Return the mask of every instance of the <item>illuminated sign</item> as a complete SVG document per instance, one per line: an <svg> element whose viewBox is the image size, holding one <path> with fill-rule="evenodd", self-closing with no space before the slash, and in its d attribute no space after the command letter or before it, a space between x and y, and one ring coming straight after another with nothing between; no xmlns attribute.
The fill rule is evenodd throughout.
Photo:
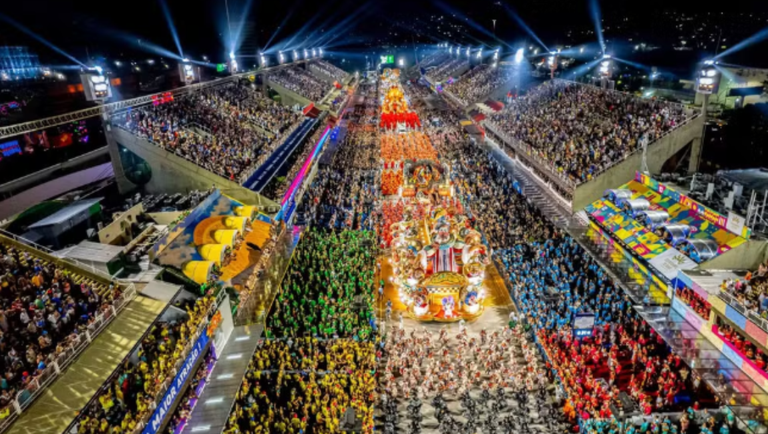
<svg viewBox="0 0 768 434"><path fill-rule="evenodd" d="M572 326L573 330L574 337L580 338L592 336L595 322L595 317L594 313L577 313L574 317Z"/></svg>
<svg viewBox="0 0 768 434"><path fill-rule="evenodd" d="M21 153L21 149L18 141L14 140L0 144L0 152L2 153L3 157L7 157L12 155Z"/></svg>
<svg viewBox="0 0 768 434"><path fill-rule="evenodd" d="M166 92L162 94L151 95L152 104L155 106L169 102L173 101L174 99L173 94L170 92Z"/></svg>
<svg viewBox="0 0 768 434"><path fill-rule="evenodd" d="M202 354L209 340L208 333L202 333L189 353L184 363L180 368L178 373L160 401L154 413L147 423L141 434L156 434L167 414L172 408L173 403L177 397L183 390L184 384L193 372L193 369L198 359Z"/></svg>
<svg viewBox="0 0 768 434"><path fill-rule="evenodd" d="M220 63L216 65L216 71L219 72L223 72L227 70L227 65L222 63Z"/></svg>
<svg viewBox="0 0 768 434"><path fill-rule="evenodd" d="M384 56L380 56L380 63L385 64L394 64L395 62L394 55L382 55Z"/></svg>

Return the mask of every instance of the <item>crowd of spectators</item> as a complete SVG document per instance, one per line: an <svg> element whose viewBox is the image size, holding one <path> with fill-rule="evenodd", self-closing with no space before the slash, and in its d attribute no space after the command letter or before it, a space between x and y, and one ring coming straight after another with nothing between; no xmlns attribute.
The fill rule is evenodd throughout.
<svg viewBox="0 0 768 434"><path fill-rule="evenodd" d="M199 330L207 324L209 313L215 301L214 297L206 295L198 299L187 301L177 306L187 312L184 320L160 321L155 322L141 342L138 351L136 364L128 358L109 381L107 386L99 391L92 403L83 410L78 417L78 434L103 434L130 433L137 429L152 412L161 392L168 386L175 376L178 366L186 358L185 349Z"/></svg>
<svg viewBox="0 0 768 434"><path fill-rule="evenodd" d="M759 315L764 319L768 319L768 260L758 266L758 269L753 272L748 273L743 279L730 279L724 280L720 286L721 290L731 295L749 311Z"/></svg>
<svg viewBox="0 0 768 434"><path fill-rule="evenodd" d="M426 76L431 80L437 82L443 82L454 76L460 69L469 66L469 61L465 59L452 59L439 65L427 72Z"/></svg>
<svg viewBox="0 0 768 434"><path fill-rule="evenodd" d="M468 198L472 213L491 246L525 321L534 327L569 396L569 403L564 408L564 413L574 425L578 419L605 418L610 416L609 403L615 402L620 391L634 397L643 412L678 410L699 400L694 407L712 406L714 399L711 393L677 355L672 354L663 339L635 313L628 298L576 241L553 225L522 196L513 191L511 176L484 149L468 144L453 156L457 187ZM571 324L576 313L591 313L595 315L596 337L579 340L574 339Z"/></svg>
<svg viewBox="0 0 768 434"><path fill-rule="evenodd" d="M309 68L313 71L331 78L336 82L341 83L347 78L349 74L345 71L326 61L321 60L317 60L309 64Z"/></svg>
<svg viewBox="0 0 768 434"><path fill-rule="evenodd" d="M550 164L554 170L567 176L575 183L585 182L597 174L641 148L641 140L646 140L650 143L683 123L690 115L682 106L653 99L641 99L628 94L560 80L552 80L532 89L523 97L516 99L488 120L501 134L531 147L533 152Z"/></svg>
<svg viewBox="0 0 768 434"><path fill-rule="evenodd" d="M285 135L298 125L301 115L266 98L246 84L231 84L208 89L171 101L156 105L137 108L113 116L113 122L137 135L146 138L164 148L212 172L234 181L241 181L249 176L254 168L265 161Z"/></svg>
<svg viewBox="0 0 768 434"><path fill-rule="evenodd" d="M315 77L310 73L300 67L296 67L281 69L269 75L268 80L297 93L301 96L316 103L323 99L330 89L331 85L320 80Z"/></svg>
<svg viewBox="0 0 768 434"><path fill-rule="evenodd" d="M97 282L25 250L0 242L0 346L3 356L0 361L0 420L9 415L8 407L21 391L32 386L32 382L42 374L83 335L99 314L110 308L113 302L123 294L119 286Z"/></svg>
<svg viewBox="0 0 768 434"><path fill-rule="evenodd" d="M203 358L203 361L197 371L192 375L188 389L182 398L172 416L166 430L166 434L174 434L182 432L192 413L196 405L199 401L200 396L206 385L209 381L211 372L216 361L215 355L213 351L213 347L209 347L209 350Z"/></svg>
<svg viewBox="0 0 768 434"><path fill-rule="evenodd" d="M261 348L257 350L246 372L243 384L225 430L226 434L246 433L263 434L280 433L301 434L327 434L340 432L341 419L346 409L353 409L362 421L363 432L370 433L373 427L373 407L376 379L373 373L376 367L373 343L341 339L323 340L311 337L298 337L279 341L267 340Z"/></svg>
<svg viewBox="0 0 768 434"><path fill-rule="evenodd" d="M313 227L304 231L282 283L267 324L269 337L292 337L311 336L325 339L350 338L365 340L371 336L373 323L372 305L373 301L374 257L370 250L374 233L369 231L355 231L347 230L333 232Z"/></svg>
<svg viewBox="0 0 768 434"><path fill-rule="evenodd" d="M378 189L376 183L377 176L375 168L378 164L378 137L376 133L363 130L349 130L340 144L329 165L322 165L299 207L299 212L308 221L320 227L341 229L370 230L373 226L373 209Z"/></svg>
<svg viewBox="0 0 768 434"><path fill-rule="evenodd" d="M511 70L502 66L494 66L487 64L481 64L459 77L453 84L446 88L465 105L471 104L489 96L493 92L509 80L511 76Z"/></svg>

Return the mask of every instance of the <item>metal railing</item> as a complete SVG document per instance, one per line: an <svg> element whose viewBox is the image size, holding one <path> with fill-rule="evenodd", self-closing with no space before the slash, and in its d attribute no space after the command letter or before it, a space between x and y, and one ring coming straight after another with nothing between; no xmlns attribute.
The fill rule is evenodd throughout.
<svg viewBox="0 0 768 434"><path fill-rule="evenodd" d="M496 125L488 119L480 122L485 128L503 140L506 144L514 149L518 155L523 154L526 159L531 165L535 166L538 170L551 176L552 178L559 186L572 194L574 189L578 184L568 176L557 172L550 161L540 156L538 150L529 145L498 131Z"/></svg>
<svg viewBox="0 0 768 434"><path fill-rule="evenodd" d="M757 309L750 309L730 293L726 290L721 288L718 296L728 305L754 323L765 332L768 333L768 321L761 317ZM745 334L746 330L744 330Z"/></svg>
<svg viewBox="0 0 768 434"><path fill-rule="evenodd" d="M206 332L209 318L220 306L227 292L220 288L213 303L209 306L201 317L202 319L194 332L185 346L179 357L174 363L173 369L169 373L158 390L153 397L152 405L149 407L150 411L137 422L135 430L130 433L135 434L141 433L147 422L153 414L157 404L157 400L163 396L175 378L179 369L186 359L189 353L201 335ZM118 364L116 368L83 408L85 409L92 405L109 385L112 379L122 371L123 362L129 358L137 346L139 346L151 329L153 322L142 337L141 337L122 362ZM80 419L78 415L63 432L67 434L77 434Z"/></svg>
<svg viewBox="0 0 768 434"><path fill-rule="evenodd" d="M148 411L136 425L135 429L130 434L140 434L153 414L159 400L163 397L170 386L195 345L202 334L207 332L208 317L214 314L226 293L223 289L219 291L215 300L207 310L204 315L194 334L191 336L169 374L153 397L153 405L149 408L153 411Z"/></svg>
<svg viewBox="0 0 768 434"><path fill-rule="evenodd" d="M501 138L511 146L517 150L518 148L524 153L546 167L545 172L550 174L574 188L588 182L591 180L579 180L572 177L557 173L553 163L539 155L539 151L527 144L511 137L504 133L499 132L499 127L491 120L489 119L482 122L485 127ZM667 131L657 137L646 145L649 147L688 124L699 118L702 113L695 113L691 116L687 116L684 121ZM592 175L591 179L594 179L636 154L642 152L642 148L640 146L631 152L625 154L619 159L612 162L607 166L597 171ZM684 105L672 102L666 102L666 104L673 106L680 110L687 111ZM629 94L624 92L613 90L603 89L603 91L628 96ZM590 85L561 79L556 79L576 85L595 87Z"/></svg>
<svg viewBox="0 0 768 434"><path fill-rule="evenodd" d="M122 294L113 300L112 304L94 317L93 321L86 329L85 333L79 335L39 374L32 379L23 389L16 393L14 400L0 412L4 412L6 408L12 407L13 411L5 419L0 422L0 432L5 432L13 423L34 401L47 387L59 377L106 327L137 295L136 288L132 284L125 288Z"/></svg>

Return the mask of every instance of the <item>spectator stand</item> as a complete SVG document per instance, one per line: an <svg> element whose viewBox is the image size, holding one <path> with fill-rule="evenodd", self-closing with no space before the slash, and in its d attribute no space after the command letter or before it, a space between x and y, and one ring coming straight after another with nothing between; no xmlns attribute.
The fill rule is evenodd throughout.
<svg viewBox="0 0 768 434"><path fill-rule="evenodd" d="M740 422L740 426L748 433L763 433L767 429L764 411L768 403L768 396L762 386L750 376L750 368L742 361L737 359L730 348L722 340L718 340L712 330L706 330L706 321L701 329L696 327L696 321L689 322L693 315L687 309L683 315L678 310L681 305L676 302L672 309L664 307L650 307L636 306L636 310L654 329L683 361L692 368L691 376L708 386L715 394L723 408L729 409Z"/></svg>
<svg viewBox="0 0 768 434"><path fill-rule="evenodd" d="M602 191L612 187L620 177L629 178L640 165L642 158L640 142L644 137L648 139L648 164L651 172L659 172L664 162L672 155L693 141L696 147L703 120L699 114L677 104L639 99L631 95L558 79L544 84L531 90L527 95L514 101L498 114L483 122L484 126L515 153L524 163L548 178L568 195L572 196L572 209L577 212L599 197ZM518 133L532 130L535 122L542 122L548 112L559 112L552 119L569 119L569 115L557 106L570 107L568 100L574 98L579 101L586 99L594 102L585 105L595 111L590 114L582 113L582 116L590 116L590 122L596 127L610 121L612 128L605 133L614 136L622 135L621 139L608 147L602 144L603 152L595 155L565 158L565 152L551 148L559 143L590 140L581 133L564 131L569 127L562 126L557 133L561 140L549 140L544 144L535 145L527 142L530 138L524 134L509 134L516 128ZM569 89L569 97L557 98L557 104L548 105L545 112L536 104L548 104L558 93L549 93L554 89ZM633 115L632 119L639 124L630 128L625 120L627 115ZM524 116L515 122L509 123L510 116ZM617 129L615 125L624 125L624 129ZM499 122L507 122L504 128Z"/></svg>
<svg viewBox="0 0 768 434"><path fill-rule="evenodd" d="M223 310L230 308L224 302L227 295L222 287L207 287L205 295L199 297L183 289L179 291L173 300L147 330L140 341L120 364L90 401L63 432L69 434L76 434L85 430L85 426L101 423L108 420L109 426L120 426L126 421L124 432L134 434L145 432L145 427L154 433L162 426L178 396L182 393L195 367L201 360L209 345L213 346L215 330L209 330L210 321L221 305ZM123 380L132 378L134 383L128 382L128 394L117 394ZM128 396L138 400L136 404L123 399ZM105 419L108 411L111 418Z"/></svg>
<svg viewBox="0 0 768 434"><path fill-rule="evenodd" d="M743 371L746 376L760 386L762 393L768 393L768 372L765 355L768 351L768 321L764 318L766 310L762 307L761 302L765 297L765 291L760 285L761 277L754 276L750 273L741 271L723 271L688 270L680 272L675 282L676 295L671 307L696 328L721 352L727 360ZM702 317L700 305L709 306L710 315ZM723 332L724 325L731 330L727 333ZM762 404L768 406L768 401Z"/></svg>
<svg viewBox="0 0 768 434"><path fill-rule="evenodd" d="M672 281L677 275L678 270L695 268L699 264L715 260L719 256L744 244L751 234L750 229L742 225L729 224L727 218L637 171L635 179L617 189L605 191L604 197L586 208L594 229L604 236L609 236L623 248L624 252L631 252L632 260L644 271L648 278L656 280L661 284ZM667 298L673 297L669 288Z"/></svg>
<svg viewBox="0 0 768 434"><path fill-rule="evenodd" d="M0 230L0 244L5 254L9 253L7 249L13 249L20 254L29 255L24 259L27 266L33 259L38 267L53 267L76 284L90 284L103 298L104 302L98 310L85 314L89 319L87 323L81 324L79 332L74 332L58 342L51 342L50 347L56 348L56 352L48 354L33 372L27 376L25 382L18 388L13 387L10 401L0 409L0 432L7 430L32 403L55 381L65 373L67 369L106 327L110 324L137 295L134 284L126 285L116 282L107 274L74 260L58 258L48 249L10 233ZM10 257L10 253L3 261L5 266Z"/></svg>
<svg viewBox="0 0 768 434"><path fill-rule="evenodd" d="M247 188L256 192L261 192L278 172L289 157L303 143L317 127L320 119L307 117L302 123L294 132L290 134L282 145L260 166L253 173L243 184Z"/></svg>
<svg viewBox="0 0 768 434"><path fill-rule="evenodd" d="M312 74L299 66L281 69L269 74L265 77L267 85L280 95L284 105L297 105L306 106L312 103L319 103L332 89L332 85L323 81L319 80Z"/></svg>

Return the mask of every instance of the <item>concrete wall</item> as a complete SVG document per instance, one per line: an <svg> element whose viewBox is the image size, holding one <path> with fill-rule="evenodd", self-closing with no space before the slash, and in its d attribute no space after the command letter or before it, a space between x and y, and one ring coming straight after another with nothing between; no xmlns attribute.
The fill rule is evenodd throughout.
<svg viewBox="0 0 768 434"><path fill-rule="evenodd" d="M573 202L573 210L578 211L584 208L589 204L600 198L605 190L618 187L634 178L635 172L641 168L642 152L637 152L620 163L615 165L595 178L577 187L574 193ZM687 145L695 141L700 144L701 135L704 123L704 118L699 116L681 127L677 128L674 132L665 136L649 145L647 153L648 168L652 174L660 172L663 165L668 159Z"/></svg>
<svg viewBox="0 0 768 434"><path fill-rule="evenodd" d="M128 210L122 213L109 224L98 232L99 242L103 244L122 245L131 240L129 235L131 224L137 222L138 216L144 213L143 204L139 203ZM139 234L133 234L134 237Z"/></svg>
<svg viewBox="0 0 768 434"><path fill-rule="evenodd" d="M277 83L273 82L266 78L265 81L268 85L272 89L281 96L281 101L283 105L292 106L298 104L304 107L313 102L295 92L284 87Z"/></svg>
<svg viewBox="0 0 768 434"><path fill-rule="evenodd" d="M764 262L768 255L768 241L764 240L748 240L736 248L719 255L713 259L704 263L700 264L699 268L706 270L756 270L760 263Z"/></svg>
<svg viewBox="0 0 768 434"><path fill-rule="evenodd" d="M280 207L278 204L234 182L212 173L187 160L161 148L120 128L113 127L106 133L112 163L115 169L115 176L121 193L127 193L138 187L126 178L119 155L118 143L129 150L148 163L152 172L151 180L142 187L148 193L156 194L163 193L184 193L194 190L209 190L213 184L223 193L248 205Z"/></svg>

